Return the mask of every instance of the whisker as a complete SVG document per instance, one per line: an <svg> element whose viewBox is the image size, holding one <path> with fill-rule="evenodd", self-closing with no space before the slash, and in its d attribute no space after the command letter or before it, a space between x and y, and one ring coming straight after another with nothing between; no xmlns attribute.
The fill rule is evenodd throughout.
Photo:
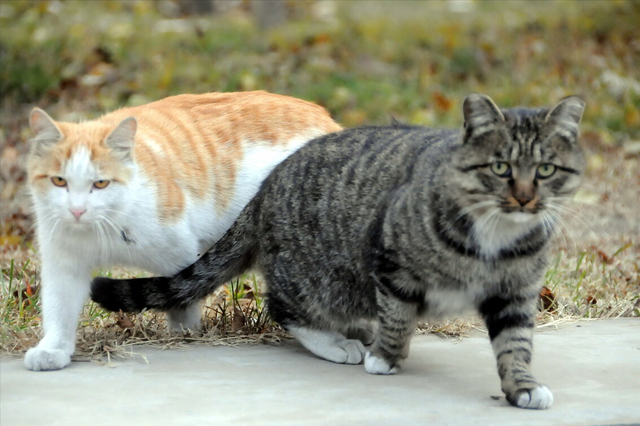
<svg viewBox="0 0 640 426"><path fill-rule="evenodd" d="M550 203L546 206L549 212L553 211L559 217L561 217L561 214L565 215L574 220L579 224L582 229L588 231L590 237L596 238L596 234L591 230L591 226L581 217L580 213L561 204ZM572 236L575 231L575 227L569 227L567 224L567 229L572 233Z"/></svg>
<svg viewBox="0 0 640 426"><path fill-rule="evenodd" d="M490 230L490 234L492 237L496 234L496 230L500 221L501 213L499 209L496 209L495 212L488 223L488 229Z"/></svg>
<svg viewBox="0 0 640 426"><path fill-rule="evenodd" d="M117 241L121 236L122 228L111 218L107 216L103 216L102 218L104 221L115 233L114 239ZM129 257L131 257L131 249L128 244L123 245L129 253Z"/></svg>
<svg viewBox="0 0 640 426"><path fill-rule="evenodd" d="M478 218L474 224L473 230L469 235L467 239L467 246L471 246L471 239L473 238L477 246L481 245L479 240L477 238L475 230L478 229L489 229L486 228L490 221L494 221L494 218L498 218L500 213L500 209L494 208L490 209ZM493 235L493 232L490 234Z"/></svg>
<svg viewBox="0 0 640 426"><path fill-rule="evenodd" d="M483 201L475 203L461 210L456 217L455 216L454 222L458 220L465 215L481 208L495 205L495 201L493 200L485 200L487 201Z"/></svg>
<svg viewBox="0 0 640 426"><path fill-rule="evenodd" d="M574 237L570 227L558 212L552 209L547 209L545 213L560 229L557 231L566 230L566 232L555 232L556 237L559 234L563 238L565 246L568 248L570 247L569 243L566 237L569 236L573 243L573 247L577 252L577 245Z"/></svg>
<svg viewBox="0 0 640 426"><path fill-rule="evenodd" d="M105 243L103 241L104 237L103 235L103 231L100 225L100 221L95 223L95 228L97 232L96 234L98 242L97 246L103 256L102 252L104 251L103 247L105 247Z"/></svg>
<svg viewBox="0 0 640 426"><path fill-rule="evenodd" d="M119 210L118 210L106 208L101 208L100 210L104 212L117 213L117 214L129 219L133 219L135 217L130 214Z"/></svg>
<svg viewBox="0 0 640 426"><path fill-rule="evenodd" d="M100 221L100 226L103 227L105 236L106 237L108 241L109 255L115 251L114 243L114 239L110 235L109 230L106 226L108 222L104 221Z"/></svg>
<svg viewBox="0 0 640 426"><path fill-rule="evenodd" d="M49 234L49 238L52 239L55 233L56 229L61 222L61 219L56 219L50 229Z"/></svg>

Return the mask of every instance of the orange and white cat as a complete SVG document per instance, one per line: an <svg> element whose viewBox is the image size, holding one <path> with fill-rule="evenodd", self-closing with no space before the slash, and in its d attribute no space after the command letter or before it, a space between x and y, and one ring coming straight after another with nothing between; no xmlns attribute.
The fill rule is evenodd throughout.
<svg viewBox="0 0 640 426"><path fill-rule="evenodd" d="M28 163L29 183L35 210L37 235L42 263L42 301L44 336L37 346L27 352L24 365L31 370L53 370L67 367L75 347L77 321L89 292L92 270L119 265L138 268L160 275L171 275L192 263L226 232L245 205L257 191L262 181L275 166L311 139L341 129L322 107L294 98L259 91L175 96L141 106L117 110L98 119L78 124L54 121L42 110L35 108L29 118L34 134ZM170 325L175 329L199 327L201 308L197 305L169 312Z"/></svg>

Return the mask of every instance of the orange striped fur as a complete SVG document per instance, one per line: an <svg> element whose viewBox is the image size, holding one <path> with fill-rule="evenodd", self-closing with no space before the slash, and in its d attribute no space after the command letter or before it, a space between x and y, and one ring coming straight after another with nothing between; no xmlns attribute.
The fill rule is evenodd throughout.
<svg viewBox="0 0 640 426"><path fill-rule="evenodd" d="M158 215L164 221L170 222L181 217L184 212L186 197L203 198L215 197L217 209L224 209L233 197L233 189L239 161L243 158L243 144L249 141L275 145L284 143L300 134L308 134L310 128L316 129L317 136L342 129L330 117L324 108L300 99L260 91L228 93L188 94L174 96L141 106L119 109L95 120L81 123L55 122L64 139L52 148L49 156L31 156L29 167L33 187L49 185L48 178L59 174L61 166L82 145L90 150L92 161L97 162L110 179L126 182L130 177L125 169L114 159L105 143L106 138L126 117L135 117L138 124L135 138L134 159L154 187L159 198Z"/></svg>

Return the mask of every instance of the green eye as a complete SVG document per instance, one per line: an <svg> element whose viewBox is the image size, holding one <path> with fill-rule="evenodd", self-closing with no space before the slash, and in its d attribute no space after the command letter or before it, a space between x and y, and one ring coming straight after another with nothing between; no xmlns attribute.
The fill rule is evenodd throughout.
<svg viewBox="0 0 640 426"><path fill-rule="evenodd" d="M503 177L507 177L511 175L511 168L509 164L505 162L496 162L498 163L493 163L491 166L491 171L498 176Z"/></svg>
<svg viewBox="0 0 640 426"><path fill-rule="evenodd" d="M555 173L556 169L556 167L552 164L544 164L539 166L536 172L536 177L539 179L543 179L547 178L551 176Z"/></svg>

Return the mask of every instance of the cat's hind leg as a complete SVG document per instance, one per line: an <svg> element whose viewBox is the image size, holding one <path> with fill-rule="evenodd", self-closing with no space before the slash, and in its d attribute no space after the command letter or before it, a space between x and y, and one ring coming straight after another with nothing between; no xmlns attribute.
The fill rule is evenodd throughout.
<svg viewBox="0 0 640 426"><path fill-rule="evenodd" d="M201 323L202 311L200 301L189 305L185 308L176 308L167 310L166 312L169 328L172 332L182 332L187 330L198 331L201 329ZM186 238L182 243L184 246L181 251L187 263L192 263L201 257L201 253L206 253L210 247L210 243L202 240L197 240L196 236L192 235L193 238ZM198 241L198 244L191 244L195 241Z"/></svg>
<svg viewBox="0 0 640 426"><path fill-rule="evenodd" d="M167 316L170 329L173 331L179 332L185 330L195 331L201 329L201 308L200 303L195 303L183 309L172 309L167 311Z"/></svg>
<svg viewBox="0 0 640 426"><path fill-rule="evenodd" d="M361 340L350 339L336 330L346 331L335 325L336 321L327 321L327 315L322 308L322 303L314 300L314 294L309 292L302 286L296 283L305 280L304 276L294 277L294 271L299 270L288 256L277 256L261 260L271 267L265 271L265 276L269 290L267 299L269 312L272 319L280 324L307 349L317 356L336 363L349 364L359 364L363 361L366 350Z"/></svg>
<svg viewBox="0 0 640 426"><path fill-rule="evenodd" d="M313 329L308 327L296 326L286 325L287 331L299 341L303 346L316 355L327 360L337 363L350 364L361 364L366 350L363 344L360 340L348 339L340 333L329 331Z"/></svg>

